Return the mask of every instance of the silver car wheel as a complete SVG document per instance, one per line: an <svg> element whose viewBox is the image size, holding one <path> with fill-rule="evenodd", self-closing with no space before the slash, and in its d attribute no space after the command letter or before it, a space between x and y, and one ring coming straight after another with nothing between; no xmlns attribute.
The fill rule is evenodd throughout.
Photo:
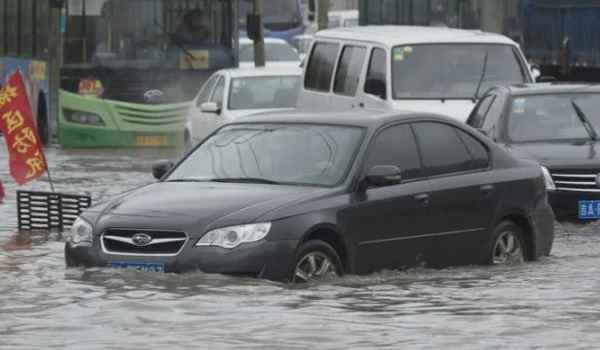
<svg viewBox="0 0 600 350"><path fill-rule="evenodd" d="M523 252L524 252L520 239L513 231L503 231L498 237L494 245L493 254L493 265L503 265L523 263L525 260Z"/></svg>
<svg viewBox="0 0 600 350"><path fill-rule="evenodd" d="M319 252L312 252L303 256L296 265L293 280L296 283L303 283L324 278L325 277L337 277L338 275L334 264L326 254Z"/></svg>

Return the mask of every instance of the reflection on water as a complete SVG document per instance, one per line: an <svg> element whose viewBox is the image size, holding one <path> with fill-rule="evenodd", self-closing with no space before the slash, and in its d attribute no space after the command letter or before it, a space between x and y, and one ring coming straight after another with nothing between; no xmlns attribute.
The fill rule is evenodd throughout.
<svg viewBox="0 0 600 350"><path fill-rule="evenodd" d="M9 197L0 210L0 349L161 349L182 348L219 349L347 349L402 348L493 349L595 349L600 339L600 224L564 224L556 227L559 232L552 256L533 263L509 267L466 267L437 270L386 271L367 276L349 276L325 283L295 286L264 281L198 273L182 274L156 274L104 269L64 269L62 236L58 233L15 233L14 183L6 183ZM76 192L90 191L96 200L150 181L149 169L157 155L151 152L131 155L124 151L117 155L107 151L68 153L54 149L49 155L61 191ZM0 168L0 179L7 181L7 170ZM30 188L46 189L40 181ZM2 153L0 148L0 164L6 164ZM64 181L69 177L78 181Z"/></svg>

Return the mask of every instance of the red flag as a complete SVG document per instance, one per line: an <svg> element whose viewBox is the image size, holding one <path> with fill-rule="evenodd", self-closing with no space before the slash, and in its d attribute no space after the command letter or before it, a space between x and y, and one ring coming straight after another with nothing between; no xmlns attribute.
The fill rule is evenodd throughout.
<svg viewBox="0 0 600 350"><path fill-rule="evenodd" d="M3 202L5 195L4 189L1 180L0 182L0 205Z"/></svg>
<svg viewBox="0 0 600 350"><path fill-rule="evenodd" d="M0 91L0 130L4 136L9 154L10 174L20 186L39 177L47 170L47 165L43 151L41 141L34 123L30 106L21 74L18 70L10 76L6 84Z"/></svg>

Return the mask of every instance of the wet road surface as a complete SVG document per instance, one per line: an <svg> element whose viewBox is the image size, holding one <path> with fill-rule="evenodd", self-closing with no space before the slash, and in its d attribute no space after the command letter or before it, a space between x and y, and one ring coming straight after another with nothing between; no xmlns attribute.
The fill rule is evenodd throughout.
<svg viewBox="0 0 600 350"><path fill-rule="evenodd" d="M63 239L59 233L18 234L16 228L15 184L9 178L6 150L0 137L0 179L4 182L8 196L0 208L0 349L316 349L599 349L600 340L600 224L557 224L557 236L552 256L533 263L510 267L465 267L440 270L415 269L407 271L387 271L363 277L349 276L332 282L296 287L263 281L197 273L178 275L95 269L65 269L63 258ZM57 191L71 193L90 193L95 202L120 192L152 181L150 167L155 160L174 156L170 150L88 150L68 151L52 148L47 153ZM49 190L48 183L43 179L22 189Z"/></svg>

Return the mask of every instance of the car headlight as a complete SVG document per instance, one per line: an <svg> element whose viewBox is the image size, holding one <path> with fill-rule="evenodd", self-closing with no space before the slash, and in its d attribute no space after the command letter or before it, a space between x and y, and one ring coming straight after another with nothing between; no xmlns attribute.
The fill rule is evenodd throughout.
<svg viewBox="0 0 600 350"><path fill-rule="evenodd" d="M546 188L546 190L551 191L557 190L554 182L549 171L546 167L543 166L541 167L543 175Z"/></svg>
<svg viewBox="0 0 600 350"><path fill-rule="evenodd" d="M90 112L76 111L71 110L67 109L64 109L63 112L65 118L68 122L87 125L96 126L105 126L105 123L101 116Z"/></svg>
<svg viewBox="0 0 600 350"><path fill-rule="evenodd" d="M70 236L68 238L68 242L70 242L72 246L92 246L92 238L93 230L92 225L85 220L80 217L79 216L74 223L71 228Z"/></svg>
<svg viewBox="0 0 600 350"><path fill-rule="evenodd" d="M216 246L229 249L234 248L244 243L255 242L265 238L269 232L271 227L271 223L257 223L259 224L254 224L226 227L213 230L206 233L196 244L196 246Z"/></svg>

